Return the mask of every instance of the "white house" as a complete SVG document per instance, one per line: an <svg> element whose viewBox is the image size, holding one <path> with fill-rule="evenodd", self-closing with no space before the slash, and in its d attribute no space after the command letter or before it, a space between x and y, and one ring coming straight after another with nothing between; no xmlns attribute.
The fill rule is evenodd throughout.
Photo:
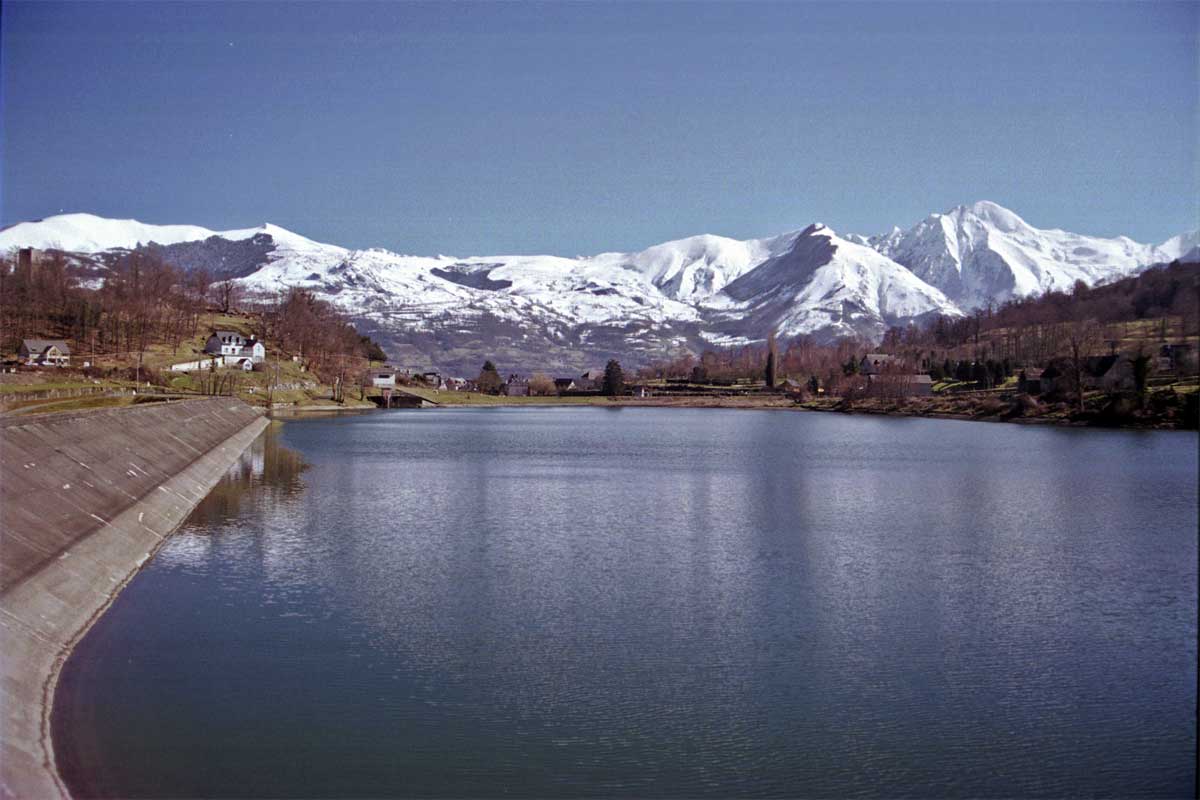
<svg viewBox="0 0 1200 800"><path fill-rule="evenodd" d="M235 331L227 330L215 330L206 341L204 352L214 355L237 355L246 344L252 340Z"/></svg>
<svg viewBox="0 0 1200 800"><path fill-rule="evenodd" d="M265 362L265 345L253 337L246 337L236 331L216 330L207 340L203 352L208 354L209 358L175 364L170 367L171 371L188 372L197 370L236 366L246 371L252 370L256 364Z"/></svg>
<svg viewBox="0 0 1200 800"><path fill-rule="evenodd" d="M24 339L18 350L18 357L21 362L28 365L43 366L69 366L70 360L70 349L66 342L62 340Z"/></svg>
<svg viewBox="0 0 1200 800"><path fill-rule="evenodd" d="M364 385L387 389L394 389L396 385L396 374L394 370L384 369L376 369L368 372L365 377L364 381Z"/></svg>
<svg viewBox="0 0 1200 800"><path fill-rule="evenodd" d="M253 337L246 337L236 331L226 330L215 330L206 341L204 352L213 355L223 356L226 364L243 364L244 359L249 359L252 364L261 362L265 360L265 348L262 343Z"/></svg>

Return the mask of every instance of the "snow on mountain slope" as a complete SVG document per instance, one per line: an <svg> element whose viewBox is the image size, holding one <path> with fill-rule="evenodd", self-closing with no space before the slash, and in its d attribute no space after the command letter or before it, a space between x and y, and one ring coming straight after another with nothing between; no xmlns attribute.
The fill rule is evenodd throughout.
<svg viewBox="0 0 1200 800"><path fill-rule="evenodd" d="M187 225L149 225L133 220L108 219L85 213L76 213L55 216L43 220L19 223L0 231L0 251L14 247L33 247L39 249L53 249L81 253L92 253L116 248L131 249L142 243L153 241L163 244L200 240L215 235L214 231L199 226Z"/></svg>
<svg viewBox="0 0 1200 800"><path fill-rule="evenodd" d="M920 280L910 271L867 246L844 239L824 225L814 224L795 237L790 248L737 279L705 304L721 321L722 340L728 342L761 340L772 329L780 336L815 335L826 339L852 335L877 340L889 326L921 320L936 313L959 317L962 312L942 292Z"/></svg>
<svg viewBox="0 0 1200 800"><path fill-rule="evenodd" d="M1172 260L1165 250L1187 249L1185 245L1195 234L1176 237L1159 247L1137 243L1123 236L1111 239L1080 235L1056 229L1036 229L1010 210L984 200L969 206L959 206L943 214L933 214L907 231L898 230L866 240L876 250L912 270L921 279L938 288L961 307L969 309L1054 290L1069 290L1080 279L1089 285L1122 277L1157 261Z"/></svg>
<svg viewBox="0 0 1200 800"><path fill-rule="evenodd" d="M396 255L383 249L338 252L307 253L279 258L241 281L246 287L270 291L282 286L299 286L313 289L350 313L373 310L385 315L402 314L414 319L425 314L481 312L514 322L528 319L531 314L563 326L696 321L699 315L694 307L663 296L639 273L596 265L585 259L570 259L553 256L500 256L464 259Z"/></svg>
<svg viewBox="0 0 1200 800"><path fill-rule="evenodd" d="M1156 247L1155 250L1161 261L1168 262L1190 256L1200 245L1200 230L1172 237Z"/></svg>
<svg viewBox="0 0 1200 800"><path fill-rule="evenodd" d="M718 292L731 282L763 262L786 251L798 234L794 232L764 239L738 240L712 235L701 235L659 244L637 253L603 253L590 259L597 265L618 267L633 270L645 276L666 296L686 302L695 302Z"/></svg>
<svg viewBox="0 0 1200 800"><path fill-rule="evenodd" d="M394 360L404 364L425 364L466 374L477 370L485 358L523 369L584 369L614 357L633 362L660 357L694 340L701 321L697 308L665 297L640 273L597 266L584 259L569 259L552 256L501 256L463 259L409 256L376 249L332 254L297 254L275 259L240 282L248 288L273 292L286 285L307 288L352 316L359 328L381 342Z"/></svg>
<svg viewBox="0 0 1200 800"><path fill-rule="evenodd" d="M54 249L68 252L89 254L117 249L131 249L147 244L170 245L205 240L215 236L232 241L246 240L260 234L270 235L279 247L292 251L310 250L334 247L318 243L274 225L266 224L253 228L218 232L200 226L147 224L131 219L125 220L109 219L85 213L59 215L36 221L19 223L0 231L0 252L16 247L32 247L44 250Z"/></svg>

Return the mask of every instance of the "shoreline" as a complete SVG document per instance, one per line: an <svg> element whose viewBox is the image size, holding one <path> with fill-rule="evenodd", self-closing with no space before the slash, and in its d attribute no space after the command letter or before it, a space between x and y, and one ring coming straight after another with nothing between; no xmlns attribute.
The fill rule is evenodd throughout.
<svg viewBox="0 0 1200 800"><path fill-rule="evenodd" d="M916 408L878 408L863 404L871 401L858 401L859 405L848 408L840 407L840 403L820 406L810 403L797 403L780 396L765 398L753 397L621 398L617 399L597 398L571 399L490 397L486 402L455 402L450 393L438 393L439 408L470 409L499 408L546 408L557 407L718 409L789 411L933 419L1101 430L1184 431L1196 432L1198 427L1189 427L1167 419L1122 421L1115 423L1107 418L1073 419L1061 416L1035 415L1003 415L995 413L973 413L927 410Z"/></svg>
<svg viewBox="0 0 1200 800"><path fill-rule="evenodd" d="M108 519L91 512L100 525L81 534L28 573L16 578L0 596L0 644L4 707L3 758L0 764L0 798L72 797L57 762L52 733L55 696L62 670L77 645L203 498L271 422L257 412L254 417L198 454L184 467L139 495L125 492L133 500ZM6 440L6 449L14 460L28 457L24 451ZM230 410L211 406L198 410L200 418ZM37 528L20 529L19 539L36 540ZM241 423L249 408L238 409L230 424ZM8 541L17 541L11 524L6 526ZM98 479L104 480L105 465L97 463ZM80 469L93 469L77 461ZM62 443L59 452L72 446Z"/></svg>

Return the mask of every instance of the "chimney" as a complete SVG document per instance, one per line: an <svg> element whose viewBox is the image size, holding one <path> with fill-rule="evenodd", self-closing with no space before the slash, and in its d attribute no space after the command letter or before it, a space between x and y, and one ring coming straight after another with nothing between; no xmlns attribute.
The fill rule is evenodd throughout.
<svg viewBox="0 0 1200 800"><path fill-rule="evenodd" d="M32 247L19 248L18 259L18 269L21 271L32 271L34 264L34 251Z"/></svg>

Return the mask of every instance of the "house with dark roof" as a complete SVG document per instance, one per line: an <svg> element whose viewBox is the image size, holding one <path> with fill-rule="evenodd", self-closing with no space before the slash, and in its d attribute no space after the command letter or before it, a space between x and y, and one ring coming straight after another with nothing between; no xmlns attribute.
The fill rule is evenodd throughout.
<svg viewBox="0 0 1200 800"><path fill-rule="evenodd" d="M1112 354L1105 356L1089 358L1086 365L1085 386L1110 391L1129 391L1135 388L1133 365L1130 359L1121 355Z"/></svg>
<svg viewBox="0 0 1200 800"><path fill-rule="evenodd" d="M865 375L878 375L886 366L894 361L894 357L888 354L876 353L868 353L859 361L859 373Z"/></svg>
<svg viewBox="0 0 1200 800"><path fill-rule="evenodd" d="M71 351L65 340L33 339L24 339L18 349L18 358L21 363L33 366L53 366L60 367L69 366Z"/></svg>
<svg viewBox="0 0 1200 800"><path fill-rule="evenodd" d="M555 387L559 394L594 394L600 392L603 386L603 373L596 370L591 370L578 377L554 378Z"/></svg>
<svg viewBox="0 0 1200 800"><path fill-rule="evenodd" d="M1082 360L1080 377L1084 391L1098 389L1110 392L1130 391L1135 388L1132 362L1126 356L1115 354L1100 356L1093 356ZM1060 357L1051 361L1040 375L1040 388L1043 394L1065 394L1077 392L1075 364L1070 358Z"/></svg>
<svg viewBox="0 0 1200 800"><path fill-rule="evenodd" d="M1040 375L1041 393L1049 395L1059 393L1065 393L1073 389L1071 375L1071 367L1069 359L1058 358L1049 362Z"/></svg>
<svg viewBox="0 0 1200 800"><path fill-rule="evenodd" d="M530 395L529 380L518 375L511 374L502 389L502 393L508 396L522 396L526 397Z"/></svg>
<svg viewBox="0 0 1200 800"><path fill-rule="evenodd" d="M1032 395L1038 395L1043 393L1043 384L1042 382L1043 370L1038 368L1027 368L1020 371L1018 378L1018 391Z"/></svg>
<svg viewBox="0 0 1200 800"><path fill-rule="evenodd" d="M262 363L265 359L265 346L253 336L247 337L236 331L228 330L214 330L205 343L204 350L205 354L222 356L226 365L236 364L246 369L252 368L253 364Z"/></svg>

